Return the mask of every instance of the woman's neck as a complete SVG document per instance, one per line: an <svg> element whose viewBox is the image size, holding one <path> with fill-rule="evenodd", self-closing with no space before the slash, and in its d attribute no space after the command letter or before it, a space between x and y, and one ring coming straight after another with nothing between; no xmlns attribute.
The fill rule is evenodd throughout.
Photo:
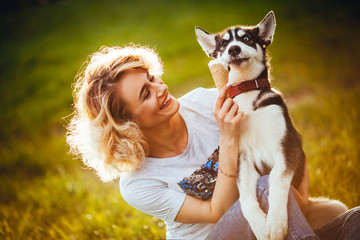
<svg viewBox="0 0 360 240"><path fill-rule="evenodd" d="M178 111L170 120L150 129L142 130L148 142L150 151L149 152L148 157L164 158L173 157L178 155L184 152L187 146L188 142L188 134L186 125L184 120Z"/></svg>

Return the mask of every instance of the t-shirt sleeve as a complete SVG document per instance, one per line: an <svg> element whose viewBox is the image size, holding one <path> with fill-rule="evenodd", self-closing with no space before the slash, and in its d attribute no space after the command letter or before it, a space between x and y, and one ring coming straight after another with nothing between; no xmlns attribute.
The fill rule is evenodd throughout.
<svg viewBox="0 0 360 240"><path fill-rule="evenodd" d="M120 180L120 191L122 196L127 203L140 211L145 213L156 217L165 221L173 221L177 215L185 199L186 194L183 192L181 192L168 188L167 183L163 182L159 180L152 179L136 178L130 178L122 177Z"/></svg>
<svg viewBox="0 0 360 240"><path fill-rule="evenodd" d="M213 112L214 106L218 96L218 90L214 88L208 89L202 88L198 88L181 97L179 100L183 107L188 108L190 108L187 110L194 111L198 114L209 114L209 116L213 117Z"/></svg>
<svg viewBox="0 0 360 240"><path fill-rule="evenodd" d="M201 94L202 92L201 101L205 103L206 103L207 107L211 109L211 114L213 109L218 96L218 90L215 88L210 89L200 88Z"/></svg>

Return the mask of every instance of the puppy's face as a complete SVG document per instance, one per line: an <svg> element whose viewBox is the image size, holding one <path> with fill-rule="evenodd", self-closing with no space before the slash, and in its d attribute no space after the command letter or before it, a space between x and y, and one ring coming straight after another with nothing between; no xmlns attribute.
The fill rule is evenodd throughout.
<svg viewBox="0 0 360 240"><path fill-rule="evenodd" d="M264 52L260 45L262 40L258 36L258 28L252 28L232 27L219 34L216 34L215 37L216 46L212 54L213 58L224 58L228 63L232 67L243 68L250 64L254 61L258 62L262 62L264 59Z"/></svg>
<svg viewBox="0 0 360 240"><path fill-rule="evenodd" d="M270 12L256 27L243 27L239 26L235 27L231 27L218 34L211 34L198 27L195 28L197 39L198 41L206 53L213 58L224 58L232 68L246 68L253 64L257 65L264 64L266 46L268 46L272 41L273 34L275 29L275 18L273 12Z"/></svg>

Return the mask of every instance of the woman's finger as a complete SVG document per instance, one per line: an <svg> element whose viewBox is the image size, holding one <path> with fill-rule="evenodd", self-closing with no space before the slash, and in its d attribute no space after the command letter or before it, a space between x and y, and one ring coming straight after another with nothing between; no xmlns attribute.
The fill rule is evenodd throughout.
<svg viewBox="0 0 360 240"><path fill-rule="evenodd" d="M215 116L219 119L223 119L228 116L229 116L229 111L235 103L234 103L232 99L228 98L224 101L224 102L220 109L218 109L215 111L214 112Z"/></svg>
<svg viewBox="0 0 360 240"><path fill-rule="evenodd" d="M233 100L233 103L229 111L229 115L231 116L235 116L239 108L238 104L236 104Z"/></svg>
<svg viewBox="0 0 360 240"><path fill-rule="evenodd" d="M219 91L217 100L214 107L214 110L218 110L222 107L224 103L227 98L227 95L228 89L231 87L226 85Z"/></svg>
<svg viewBox="0 0 360 240"><path fill-rule="evenodd" d="M244 115L244 112L240 111L238 111L235 113L234 120L236 123L241 123L243 119Z"/></svg>
<svg viewBox="0 0 360 240"><path fill-rule="evenodd" d="M220 110L226 113L228 113L233 106L235 105L234 101L230 98L227 98L224 102Z"/></svg>

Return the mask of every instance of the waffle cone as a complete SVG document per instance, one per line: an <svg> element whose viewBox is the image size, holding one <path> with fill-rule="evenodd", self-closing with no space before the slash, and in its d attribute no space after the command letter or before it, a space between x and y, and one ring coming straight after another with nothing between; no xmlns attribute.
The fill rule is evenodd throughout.
<svg viewBox="0 0 360 240"><path fill-rule="evenodd" d="M229 71L224 67L224 63L212 61L209 64L209 68L216 86L219 91L228 81Z"/></svg>

